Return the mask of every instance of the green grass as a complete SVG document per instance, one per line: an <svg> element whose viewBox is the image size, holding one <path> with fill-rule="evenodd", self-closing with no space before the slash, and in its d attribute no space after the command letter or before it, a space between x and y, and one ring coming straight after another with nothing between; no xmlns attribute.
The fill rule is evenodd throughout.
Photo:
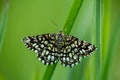
<svg viewBox="0 0 120 80"><path fill-rule="evenodd" d="M65 24L63 28L64 33L69 34L72 27L77 16L83 1L84 0L79 0L77 1L78 0L74 1L70 11L67 18L65 22ZM54 71L57 64L49 67L48 67L44 75L43 80L46 80L51 79L52 76Z"/></svg>
<svg viewBox="0 0 120 80"><path fill-rule="evenodd" d="M9 1L5 0L7 1L1 1L0 5L1 3L0 10L0 52L1 54L2 44L3 46L4 36L5 34L7 21L8 17L9 5Z"/></svg>
<svg viewBox="0 0 120 80"><path fill-rule="evenodd" d="M57 0L47 1L37 0L34 2L30 0L23 0L17 1L11 0L10 2L6 2L10 0L1 0L0 3L0 80L58 80L56 79L65 80L118 80L120 79L119 75L120 69L119 70L120 65L119 60L120 53L119 55L120 41L120 22L119 24L120 11L119 6L120 8L119 0L107 0L103 1L99 0L65 0L55 1ZM36 54L26 49L21 40L24 36L34 35L46 33L57 33L61 27L62 29L62 30L65 34L69 34L96 45L97 49L93 54L93 55L86 58L83 58L81 62L76 66L72 68L65 67L63 66L58 62L56 65L46 66L36 59ZM50 22L52 21L56 24L55 26ZM57 25L59 25L62 27L56 26Z"/></svg>
<svg viewBox="0 0 120 80"><path fill-rule="evenodd" d="M73 3L73 4L69 13L66 20L64 25L63 30L64 33L69 34L72 28L77 16L79 13L79 11L82 5L83 1L84 0L75 0Z"/></svg>
<svg viewBox="0 0 120 80"><path fill-rule="evenodd" d="M50 80L54 72L55 68L57 64L50 66L47 68L45 74L44 72L43 80Z"/></svg>
<svg viewBox="0 0 120 80"><path fill-rule="evenodd" d="M102 50L104 51L103 54L107 56L104 57L104 61L103 64L104 62L102 73L102 80L109 80L111 76L109 76L114 74L110 72L112 71L110 70L112 65L111 63L113 59L114 61L114 56L116 55L117 57L118 53L117 55L118 51L117 53L117 47L119 47L118 44L119 44L119 40L120 38L117 36L120 36L120 27L119 20L116 18L116 21L114 21L115 18L113 17L118 17L120 15L118 15L120 12L118 12L113 15L114 11L117 11L115 10L114 9L114 7L111 11L111 14L110 11L110 7L107 6L111 6L109 5L113 2L115 3L113 4L112 7L116 5L117 4L114 4L118 1L114 1L116 2L112 1L111 2L111 3L107 0L106 2L105 0L105 4L106 4L104 12L106 12L104 19L105 20L104 29L105 29L103 35L104 43L103 43L104 45L102 46L107 48ZM112 25L112 26L109 24L111 21ZM110 20L111 17L113 20ZM115 79L114 76L113 79ZM105 36L104 34L105 32ZM105 41L106 40L108 41Z"/></svg>
<svg viewBox="0 0 120 80"><path fill-rule="evenodd" d="M100 24L101 17L100 12L101 8L100 10L101 6L100 2L101 4L100 0L96 0L96 44L97 48L96 55L96 79L94 80L100 80L100 72L102 69L101 70L102 64L101 60L102 62L101 57L101 35L100 37L101 33L101 27L100 29L101 25L100 27L101 22Z"/></svg>

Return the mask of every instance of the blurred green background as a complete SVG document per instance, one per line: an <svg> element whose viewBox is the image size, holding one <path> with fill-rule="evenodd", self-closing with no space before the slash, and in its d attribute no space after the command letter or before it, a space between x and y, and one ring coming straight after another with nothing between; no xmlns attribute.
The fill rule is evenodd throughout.
<svg viewBox="0 0 120 80"><path fill-rule="evenodd" d="M46 0L0 0L0 80L43 80L47 79L56 80L120 80L120 64L119 60L120 56L120 50L119 52L120 46L120 1L118 0ZM43 65L40 61L37 60L36 55L34 52L30 51L24 46L22 41L21 40L23 37L46 33L56 33L61 30L62 30L66 33L68 33L81 39L96 45L98 49L94 52L92 56L82 59L82 61L79 65L72 68L65 67L60 65L60 63L59 63L55 66L47 66Z"/></svg>

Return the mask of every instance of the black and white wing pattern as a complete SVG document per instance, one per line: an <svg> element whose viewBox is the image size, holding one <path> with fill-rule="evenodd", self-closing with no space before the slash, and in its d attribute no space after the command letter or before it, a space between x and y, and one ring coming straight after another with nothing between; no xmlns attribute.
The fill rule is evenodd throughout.
<svg viewBox="0 0 120 80"><path fill-rule="evenodd" d="M41 35L33 36L29 37L31 36L25 37L24 36L23 41L26 47L31 50L37 53L38 55L38 60L39 60L46 65L50 65L55 64L58 60L58 56L57 52L56 43L55 36L56 38L55 34L43 34Z"/></svg>
<svg viewBox="0 0 120 80"><path fill-rule="evenodd" d="M91 45L91 44L77 38L73 36L67 35L65 35L64 38L65 38L63 50L60 55L60 60L62 65L70 67L72 67L76 65L80 62L81 62L81 58L84 57L86 57L87 56L92 54L90 53L94 51L96 47L93 45Z"/></svg>
<svg viewBox="0 0 120 80"><path fill-rule="evenodd" d="M76 65L80 62L81 62L81 58L83 57L87 57L87 56L91 55L92 52L96 49L95 45L90 44L92 43L86 43L88 42L79 39L73 36L64 34L61 30L59 33L55 34L56 33L50 34L52 33L39 35L35 36L32 36L24 37L23 40L24 43L27 48L37 53L38 55L38 59L43 63L46 65L51 65L57 63L59 61L60 61L62 65L70 67L72 67Z"/></svg>

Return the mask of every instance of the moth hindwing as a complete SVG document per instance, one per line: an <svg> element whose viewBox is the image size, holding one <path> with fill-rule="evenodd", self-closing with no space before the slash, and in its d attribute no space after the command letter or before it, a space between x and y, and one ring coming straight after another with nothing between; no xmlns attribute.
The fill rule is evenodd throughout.
<svg viewBox="0 0 120 80"><path fill-rule="evenodd" d="M90 43L88 43L73 36L64 34L62 31L58 32L57 34L53 33L44 34L40 35L24 37L23 40L24 43L27 48L33 51L38 54L38 60L39 60L46 65L51 65L57 63L59 61L60 61L62 65L70 67L72 67L76 65L80 62L82 57L86 57L92 54L92 52L96 49L95 45L93 45Z"/></svg>

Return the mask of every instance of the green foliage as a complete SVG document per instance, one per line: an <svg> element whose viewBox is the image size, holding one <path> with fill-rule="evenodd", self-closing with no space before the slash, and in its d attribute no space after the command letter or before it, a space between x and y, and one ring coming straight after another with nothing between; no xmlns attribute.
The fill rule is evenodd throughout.
<svg viewBox="0 0 120 80"><path fill-rule="evenodd" d="M55 0L49 1L35 0L34 2L31 0L1 0L0 3L0 80L55 80L59 80L57 79L64 80L118 80L120 79L119 74L120 71L119 66L120 68L119 57L120 55L118 51L119 51L120 47L120 22L119 24L120 11L119 6L120 8L119 0L107 0L103 1L99 0L58 0L60 1ZM81 63L80 63L76 66L72 68L65 67L63 66L58 62L56 65L46 66L36 59L36 54L35 54L27 49L26 48L23 44L21 40L21 38L25 36L41 34L46 33L57 33L60 29L61 27L64 32L64 33L69 34L96 45L97 46L97 50L93 53L93 55L86 58L83 58ZM59 26L54 25L50 22L52 21Z"/></svg>
<svg viewBox="0 0 120 80"><path fill-rule="evenodd" d="M0 54L1 52L2 46L5 33L6 28L6 24L8 15L9 3L8 1L1 1L0 5L1 3L0 10Z"/></svg>

